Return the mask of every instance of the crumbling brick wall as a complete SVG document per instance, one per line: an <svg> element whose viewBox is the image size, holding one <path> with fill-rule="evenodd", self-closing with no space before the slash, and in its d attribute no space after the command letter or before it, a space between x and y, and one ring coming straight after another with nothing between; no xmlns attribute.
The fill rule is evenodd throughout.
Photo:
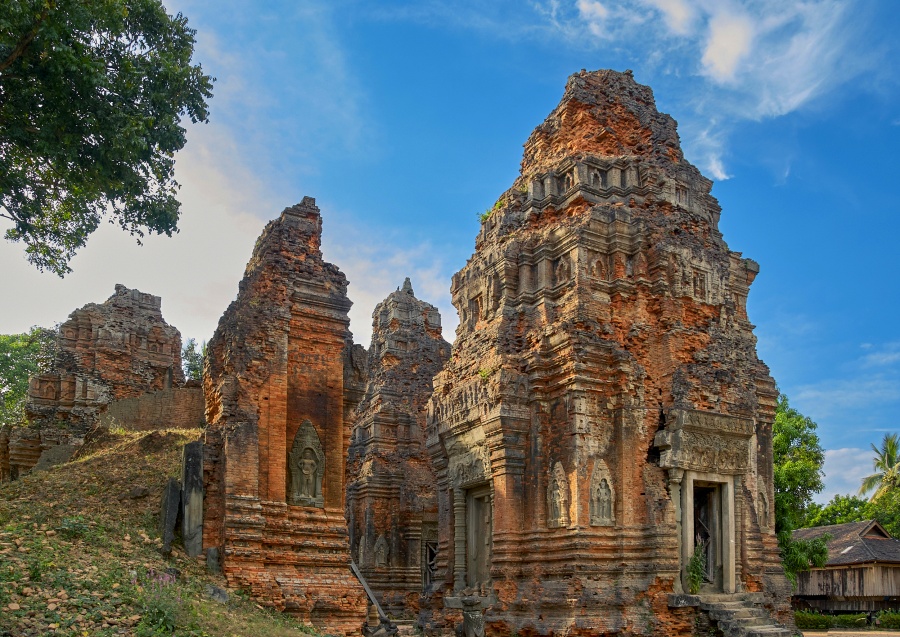
<svg viewBox="0 0 900 637"><path fill-rule="evenodd" d="M227 308L207 349L203 382L209 428L205 441L204 468L206 480L204 543L221 550L223 572L231 585L245 588L261 602L292 613L330 633L357 634L366 618L366 594L352 574L344 511L345 495L345 462L349 441L349 415L361 396L364 363L349 331L347 281L338 268L321 259L321 217L313 199L308 197L268 224L258 240L235 301Z"/></svg>

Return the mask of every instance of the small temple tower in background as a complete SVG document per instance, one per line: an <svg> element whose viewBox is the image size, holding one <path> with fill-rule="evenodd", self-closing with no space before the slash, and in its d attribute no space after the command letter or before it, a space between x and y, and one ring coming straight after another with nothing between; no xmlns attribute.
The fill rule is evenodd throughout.
<svg viewBox="0 0 900 637"><path fill-rule="evenodd" d="M420 596L433 580L437 543L437 504L434 473L425 446L425 408L433 389L432 380L449 356L450 346L442 337L440 315L436 307L415 297L408 277L402 287L378 304L373 313L373 331L368 356L366 390L356 416L348 462L347 515L352 553L367 582L386 612L395 617L416 617Z"/></svg>

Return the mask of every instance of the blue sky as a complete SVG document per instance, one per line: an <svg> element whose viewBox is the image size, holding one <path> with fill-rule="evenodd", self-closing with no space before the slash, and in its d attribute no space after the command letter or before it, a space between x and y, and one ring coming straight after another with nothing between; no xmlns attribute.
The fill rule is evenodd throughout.
<svg viewBox="0 0 900 637"><path fill-rule="evenodd" d="M410 275L418 296L439 305L449 339L458 321L449 301L449 279L473 252L478 213L489 207L517 175L524 140L559 102L567 76L584 68L634 69L635 79L654 88L659 109L676 117L687 157L716 182L713 193L724 207L720 227L730 247L762 264L748 301L761 355L793 405L814 419L827 452L825 501L835 492L852 492L871 467L870 443L895 430L900 409L900 281L894 272L900 216L894 190L900 144L900 72L896 37L900 24L895 3L887 1L784 0L554 0L474 2L466 0L277 2L165 0L171 11L182 11L197 30L197 58L217 79L209 124L192 127L176 165L183 201L182 232L173 239L149 237L141 247L112 227L102 227L72 264L76 271L62 280L30 269L18 244L0 243L6 302L0 315L0 333L62 321L73 308L107 298L117 282L162 296L164 316L186 336L207 339L233 296L254 242L265 222L306 195L316 197L324 215L324 256L342 268L351 281L352 326L357 341L368 345L373 306Z"/></svg>

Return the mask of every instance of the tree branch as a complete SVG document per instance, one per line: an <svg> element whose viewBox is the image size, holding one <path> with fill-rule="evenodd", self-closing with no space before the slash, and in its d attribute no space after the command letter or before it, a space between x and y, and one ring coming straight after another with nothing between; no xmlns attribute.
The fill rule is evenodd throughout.
<svg viewBox="0 0 900 637"><path fill-rule="evenodd" d="M44 8L31 30L22 37L7 58L0 63L0 74L15 62L26 50L38 33L43 22L47 17L49 10L49 6Z"/></svg>

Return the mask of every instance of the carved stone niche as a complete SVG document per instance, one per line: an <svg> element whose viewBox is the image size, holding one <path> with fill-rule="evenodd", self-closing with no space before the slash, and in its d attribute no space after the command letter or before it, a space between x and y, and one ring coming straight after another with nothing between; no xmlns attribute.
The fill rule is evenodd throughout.
<svg viewBox="0 0 900 637"><path fill-rule="evenodd" d="M655 435L654 445L661 450L660 467L667 469L685 469L694 471L732 475L743 474L748 470L750 454L750 441L755 432L754 421L713 412L673 409L667 413L665 427Z"/></svg>
<svg viewBox="0 0 900 637"><path fill-rule="evenodd" d="M557 461L553 466L550 472L547 489L547 527L552 528L567 527L569 522L568 516L569 488L567 477L561 463Z"/></svg>
<svg viewBox="0 0 900 637"><path fill-rule="evenodd" d="M315 428L309 420L305 420L301 425L295 437L290 451L288 455L288 473L289 477L288 492L288 503L293 505L324 508L324 500L322 490L322 486L325 467L325 457L321 443Z"/></svg>
<svg viewBox="0 0 900 637"><path fill-rule="evenodd" d="M615 522L615 493L610 473L606 464L602 459L598 459L595 463L592 474L590 489L590 504L589 509L591 526L613 526Z"/></svg>

